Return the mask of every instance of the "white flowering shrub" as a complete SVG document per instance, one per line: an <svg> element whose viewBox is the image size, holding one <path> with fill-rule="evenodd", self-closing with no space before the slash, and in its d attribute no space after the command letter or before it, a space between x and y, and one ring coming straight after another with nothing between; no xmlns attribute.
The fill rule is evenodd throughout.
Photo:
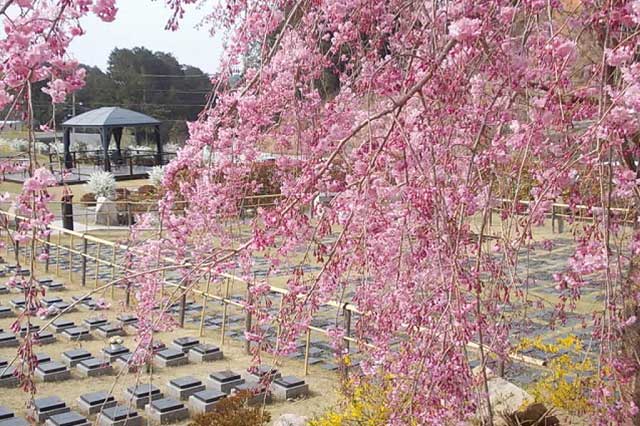
<svg viewBox="0 0 640 426"><path fill-rule="evenodd" d="M128 151L139 154L144 154L152 152L155 152L155 149L149 146L139 145L135 145L133 146L129 146L127 149Z"/></svg>
<svg viewBox="0 0 640 426"><path fill-rule="evenodd" d="M115 177L112 173L104 171L98 171L90 175L88 181L86 185L89 191L95 194L96 198L100 197L104 197L110 199L115 195L116 183Z"/></svg>
<svg viewBox="0 0 640 426"><path fill-rule="evenodd" d="M179 145L175 144L167 144L163 146L163 152L170 153L177 153L177 151L181 148Z"/></svg>
<svg viewBox="0 0 640 426"><path fill-rule="evenodd" d="M157 187L161 187L164 176L164 167L162 166L155 166L151 168L151 169L148 173L150 182L153 186Z"/></svg>

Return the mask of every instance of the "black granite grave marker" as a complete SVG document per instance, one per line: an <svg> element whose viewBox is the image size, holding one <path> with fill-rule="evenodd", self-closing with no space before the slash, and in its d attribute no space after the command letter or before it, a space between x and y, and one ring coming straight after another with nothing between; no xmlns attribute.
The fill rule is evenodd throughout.
<svg viewBox="0 0 640 426"><path fill-rule="evenodd" d="M70 412L58 414L49 417L50 422L57 426L75 426L87 423L87 419L83 416L75 412L71 411Z"/></svg>
<svg viewBox="0 0 640 426"><path fill-rule="evenodd" d="M238 380L242 377L240 375L236 373L229 370L224 370L226 371L220 371L210 374L210 377L215 380L222 383L230 382L233 381Z"/></svg>

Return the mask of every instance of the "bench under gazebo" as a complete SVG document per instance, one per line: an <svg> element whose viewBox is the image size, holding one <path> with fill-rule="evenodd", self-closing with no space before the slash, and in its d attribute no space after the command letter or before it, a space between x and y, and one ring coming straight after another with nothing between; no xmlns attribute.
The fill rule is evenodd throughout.
<svg viewBox="0 0 640 426"><path fill-rule="evenodd" d="M124 128L152 128L156 144L155 165L162 165L163 155L160 128L161 122L154 118L136 111L118 107L101 107L76 116L62 123L63 133L64 167L71 170L74 166L74 159L70 151L72 129L95 129L99 131L102 151L102 159L105 171L111 171L112 156L110 155L109 148L112 137L115 141L116 149L113 156L114 162L122 158L121 142Z"/></svg>

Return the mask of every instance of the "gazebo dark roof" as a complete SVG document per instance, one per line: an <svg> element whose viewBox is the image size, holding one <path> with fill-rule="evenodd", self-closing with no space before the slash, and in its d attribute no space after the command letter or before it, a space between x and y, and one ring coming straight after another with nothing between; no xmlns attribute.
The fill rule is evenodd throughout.
<svg viewBox="0 0 640 426"><path fill-rule="evenodd" d="M111 171L111 159L109 147L112 136L115 140L116 149L112 159L119 163L122 159L121 142L124 127L153 127L156 144L156 153L155 160L156 164L161 164L163 155L160 128L161 122L153 117L134 111L118 107L102 107L76 116L61 124L63 129L64 160L65 166L68 170L74 167L74 161L70 151L71 137L71 130L77 128L90 128L99 129L102 148L102 158L105 171Z"/></svg>
<svg viewBox="0 0 640 426"><path fill-rule="evenodd" d="M61 125L64 127L125 127L152 126L162 124L159 120L142 113L119 107L104 107L92 110L76 116L68 120Z"/></svg>

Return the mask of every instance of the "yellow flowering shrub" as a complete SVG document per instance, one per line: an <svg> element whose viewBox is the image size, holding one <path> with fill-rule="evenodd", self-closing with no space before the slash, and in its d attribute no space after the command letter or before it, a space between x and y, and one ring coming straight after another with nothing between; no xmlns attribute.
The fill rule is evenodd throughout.
<svg viewBox="0 0 640 426"><path fill-rule="evenodd" d="M533 339L523 338L518 346L519 351L532 348L538 349L556 355L547 364L548 370L541 379L532 385L528 390L536 401L573 413L586 413L594 410L587 397L589 389L593 386L596 368L592 360L588 357L583 355L583 344L575 335L570 335L564 338L559 338L552 344L546 344L542 342L540 337Z"/></svg>
<svg viewBox="0 0 640 426"><path fill-rule="evenodd" d="M319 417L310 421L309 426L376 426L385 425L389 417L390 411L386 401L386 397L390 389L390 379L386 377L380 380L362 379L357 383L352 380L347 380L342 387L342 398L339 404L335 407L325 412ZM343 361L347 365L351 364L347 356Z"/></svg>

